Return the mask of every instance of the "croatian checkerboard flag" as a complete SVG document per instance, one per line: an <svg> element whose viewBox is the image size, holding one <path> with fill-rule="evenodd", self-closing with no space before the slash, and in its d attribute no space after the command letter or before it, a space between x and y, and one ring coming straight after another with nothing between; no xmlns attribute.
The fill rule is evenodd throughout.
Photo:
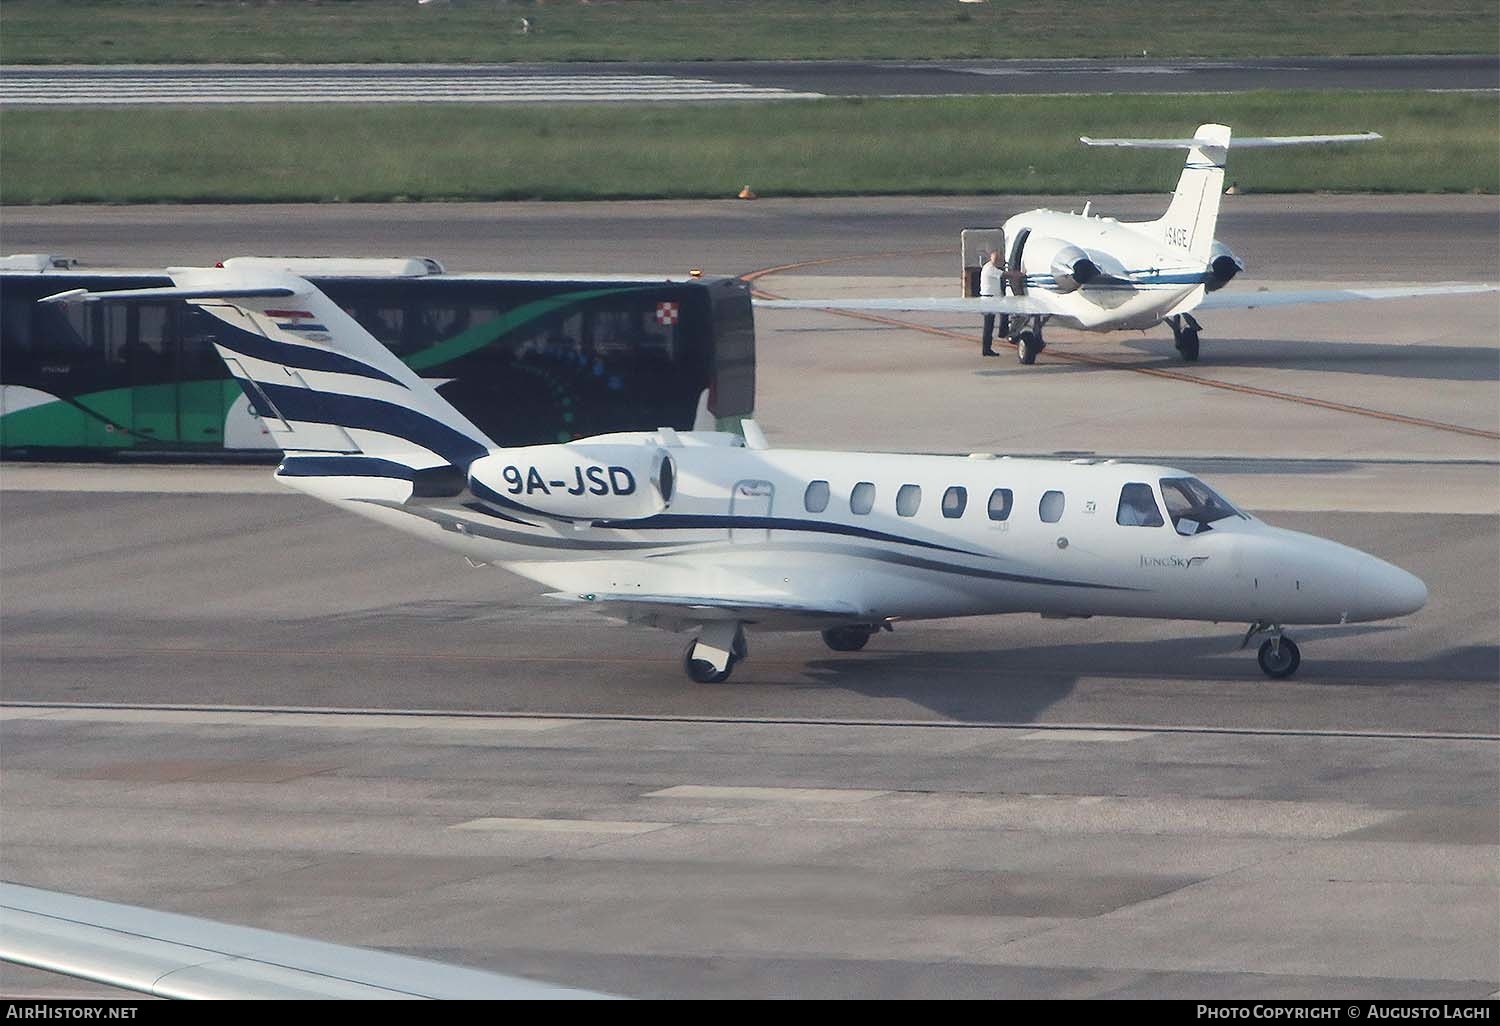
<svg viewBox="0 0 1500 1026"><path fill-rule="evenodd" d="M655 312L655 319L658 324L668 326L678 324L679 316L679 303L672 301L664 301L657 304Z"/></svg>

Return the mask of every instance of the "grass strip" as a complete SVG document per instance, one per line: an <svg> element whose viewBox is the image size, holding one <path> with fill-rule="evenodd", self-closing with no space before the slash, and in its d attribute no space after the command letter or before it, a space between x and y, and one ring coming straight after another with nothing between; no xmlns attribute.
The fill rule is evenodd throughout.
<svg viewBox="0 0 1500 1026"><path fill-rule="evenodd" d="M0 18L0 63L481 62L608 60L942 58L1203 56L1208 57L1332 54L1474 53L1493 49L1500 23L1494 0L1319 0L1264 0L1231 8L1195 0L1153 0L1152 4L1099 0L1075 0L1065 5L1012 2L960 3L955 0L678 0L443 0L426 4L405 0L6 0Z"/></svg>
<svg viewBox="0 0 1500 1026"><path fill-rule="evenodd" d="M729 197L747 184L763 196L890 194L1074 193L1083 195L1170 189L1183 157L1175 151L1095 150L1079 145L1078 136L1186 136L1202 121L1222 121L1242 135L1378 131L1384 141L1354 146L1231 151L1228 177L1252 191L1500 192L1500 129L1494 97L1480 94L1264 92L1234 95L997 98L980 97L631 106L375 105L17 109L0 119L0 201L11 204L86 203L686 198Z"/></svg>

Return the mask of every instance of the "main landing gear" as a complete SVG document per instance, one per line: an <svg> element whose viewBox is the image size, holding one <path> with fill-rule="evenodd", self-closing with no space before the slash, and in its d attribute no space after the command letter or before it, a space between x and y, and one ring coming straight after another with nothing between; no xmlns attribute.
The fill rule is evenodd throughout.
<svg viewBox="0 0 1500 1026"><path fill-rule="evenodd" d="M1173 330L1175 347L1185 362L1197 362L1199 355L1199 338L1200 324L1189 314L1182 314L1166 318L1164 322Z"/></svg>
<svg viewBox="0 0 1500 1026"><path fill-rule="evenodd" d="M721 683L727 681L736 665L749 656L744 626L736 621L715 621L703 624L699 635L688 645L683 657L684 671L696 683ZM893 626L888 622L843 625L826 629L821 632L824 643L832 650L838 652L856 652L865 648L870 638L882 630L893 631Z"/></svg>
<svg viewBox="0 0 1500 1026"><path fill-rule="evenodd" d="M1031 365L1035 363L1037 356L1045 347L1042 332L1044 317L1039 314L1026 319L1030 325L1013 336L1019 362L1024 365Z"/></svg>
<svg viewBox="0 0 1500 1026"><path fill-rule="evenodd" d="M684 654L684 668L689 678L698 683L721 683L728 680L735 665L748 657L748 647L743 626L735 621L714 621L704 625L698 637L689 644Z"/></svg>
<svg viewBox="0 0 1500 1026"><path fill-rule="evenodd" d="M1269 678L1282 679L1292 676L1300 665L1300 650L1292 639L1285 637L1281 626L1257 621L1251 624L1241 644L1240 649L1248 647L1252 638L1258 634L1265 633L1271 636L1260 645L1257 658L1261 669Z"/></svg>
<svg viewBox="0 0 1500 1026"><path fill-rule="evenodd" d="M852 625L826 629L821 632L823 641L831 651L842 652L853 652L862 650L879 627L867 625Z"/></svg>

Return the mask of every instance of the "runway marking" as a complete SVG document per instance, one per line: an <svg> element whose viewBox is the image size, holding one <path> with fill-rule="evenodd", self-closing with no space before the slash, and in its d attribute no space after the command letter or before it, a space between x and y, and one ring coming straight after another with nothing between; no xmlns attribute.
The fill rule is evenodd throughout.
<svg viewBox="0 0 1500 1026"><path fill-rule="evenodd" d="M491 69L427 67L411 75L392 76L383 70L222 69L211 75L173 69L92 68L81 74L77 69L8 69L0 82L0 105L95 105L303 103L551 103L688 102L805 99L824 98L821 93L671 75L619 73L602 74L499 68Z"/></svg>
<svg viewBox="0 0 1500 1026"><path fill-rule="evenodd" d="M1014 721L947 721L830 717L702 716L658 714L569 713L396 709L219 705L196 705L176 703L72 703L13 701L0 703L0 719L48 721L41 713L71 709L127 712L135 710L171 711L211 717L228 713L251 713L267 716L258 723L274 727L279 717L290 715L324 718L331 722L346 716L365 716L386 719L410 718L416 720L549 720L578 725L589 723L675 723L709 725L912 728L953 730L1055 732L1079 731L1244 736L1335 738L1379 740L1458 741L1500 742L1500 734L1376 730L1218 726L1209 724L1101 723L1045 723Z"/></svg>
<svg viewBox="0 0 1500 1026"><path fill-rule="evenodd" d="M892 793L881 790L842 789L791 787L688 785L678 785L647 793L642 797L673 798L716 801L721 800L777 801L836 803L855 803Z"/></svg>
<svg viewBox="0 0 1500 1026"><path fill-rule="evenodd" d="M1380 420L1496 441L1500 441L1500 432L1414 417L1407 415L1286 392L1218 380L1181 371L1122 364L1119 360L1062 350L1049 343L1044 353L1060 360L1127 371L1172 381L1185 382L1256 397L1277 400ZM971 344L976 340L972 335L916 322L829 306L822 310L830 314L955 339ZM797 262L752 271L739 277L751 283L770 274L852 260L860 260L901 255L925 255L946 250L924 250L906 254L888 253L862 254ZM753 296L769 299L787 298L762 289L752 289Z"/></svg>
<svg viewBox="0 0 1500 1026"><path fill-rule="evenodd" d="M1039 740L1073 742L1108 743L1119 743L1137 740L1153 736L1153 732L1121 730L1093 730L1080 729L1061 732L1053 730L1037 731L1023 735L1018 740Z"/></svg>
<svg viewBox="0 0 1500 1026"><path fill-rule="evenodd" d="M585 820L581 819L545 819L486 817L452 825L447 829L454 830L493 832L531 832L590 833L634 836L678 825L670 822Z"/></svg>
<svg viewBox="0 0 1500 1026"><path fill-rule="evenodd" d="M36 720L76 722L102 722L120 724L194 724L202 726L244 726L309 727L350 730L381 729L409 729L523 732L529 733L556 730L574 725L573 721L559 718L507 717L503 719L477 719L470 717L441 715L409 717L362 713L332 715L315 713L256 711L224 711L147 708L93 708L27 709L8 705L0 708L0 721Z"/></svg>

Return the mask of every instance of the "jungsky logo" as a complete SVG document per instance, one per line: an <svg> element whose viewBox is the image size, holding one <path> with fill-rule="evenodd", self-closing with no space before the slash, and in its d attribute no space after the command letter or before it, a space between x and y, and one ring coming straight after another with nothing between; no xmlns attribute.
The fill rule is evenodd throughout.
<svg viewBox="0 0 1500 1026"><path fill-rule="evenodd" d="M1190 569L1199 564L1207 561L1210 556L1194 556L1190 557L1172 556L1152 556L1140 555L1140 566L1144 568L1179 568Z"/></svg>

